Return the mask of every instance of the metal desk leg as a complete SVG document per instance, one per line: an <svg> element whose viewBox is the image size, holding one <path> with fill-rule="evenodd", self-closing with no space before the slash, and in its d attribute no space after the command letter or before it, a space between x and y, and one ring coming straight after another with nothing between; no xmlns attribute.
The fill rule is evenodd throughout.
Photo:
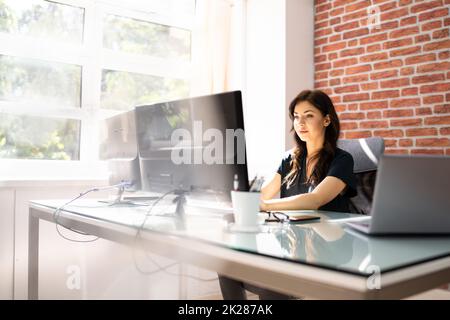
<svg viewBox="0 0 450 320"><path fill-rule="evenodd" d="M30 209L29 214L29 232L28 255L28 300L38 300L38 276L39 272L38 268L39 264L39 218L32 215L33 209Z"/></svg>

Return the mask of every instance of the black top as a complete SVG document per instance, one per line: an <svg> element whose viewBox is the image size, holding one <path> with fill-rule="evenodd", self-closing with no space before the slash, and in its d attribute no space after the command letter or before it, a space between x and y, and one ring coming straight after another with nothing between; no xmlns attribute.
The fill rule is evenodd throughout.
<svg viewBox="0 0 450 320"><path fill-rule="evenodd" d="M356 179L353 173L354 160L351 154L341 149L337 148L333 159L326 176L333 176L338 178L346 184L346 189L344 189L344 195L340 194L328 203L319 208L319 210L345 212L349 212L349 198L353 197L357 194L356 187ZM310 192L316 187L306 183L306 170L302 170L306 167L306 154L301 155L300 171L296 178L291 185L289 189L286 188L286 183L282 183L280 195L282 198ZM289 152L283 159L281 164L277 172L281 175L281 180L283 181L290 171L291 167L291 153Z"/></svg>

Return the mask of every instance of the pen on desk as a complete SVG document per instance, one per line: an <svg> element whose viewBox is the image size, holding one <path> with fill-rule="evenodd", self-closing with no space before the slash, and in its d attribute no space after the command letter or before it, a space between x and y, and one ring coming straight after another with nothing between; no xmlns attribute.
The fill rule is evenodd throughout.
<svg viewBox="0 0 450 320"><path fill-rule="evenodd" d="M250 183L249 188L249 192L252 192L252 188L254 184L257 179L257 175L255 175L255 176Z"/></svg>

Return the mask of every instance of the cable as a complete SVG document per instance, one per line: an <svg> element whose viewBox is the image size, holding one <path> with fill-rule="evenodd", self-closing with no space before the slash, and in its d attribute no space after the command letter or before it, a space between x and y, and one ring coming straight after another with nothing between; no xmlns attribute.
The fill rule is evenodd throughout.
<svg viewBox="0 0 450 320"><path fill-rule="evenodd" d="M165 193L158 198L150 207L148 211L147 211L143 220L137 231L135 238L133 249L133 260L136 270L144 275L150 275L158 272L163 271L170 275L176 276L180 276L206 282L210 281L214 281L219 278L215 277L210 279L206 279L186 274L174 272L169 271L168 269L174 266L179 264L181 262L176 262L163 266L159 265L145 250L141 245L140 249L146 252L146 258L152 262L158 269L151 271L146 271L141 268L137 262L136 255L136 248L138 243L139 237L147 220L151 216L165 216L163 215L152 215L151 213L155 205L168 195L177 191L175 188L175 190L171 190Z"/></svg>
<svg viewBox="0 0 450 320"><path fill-rule="evenodd" d="M66 240L73 242L83 243L88 242L93 242L99 239L99 236L92 239L86 240L78 240L69 238L62 234L59 228L61 226L66 229L75 233L82 235L89 236L90 234L65 226L58 221L61 215L61 212L66 206L82 197L91 192L95 192L103 190L112 189L117 187L122 188L130 186L130 182L122 182L115 185L103 187L95 187L82 192L76 197L65 203L61 206L55 209L53 213L53 219L55 223L56 230L59 236Z"/></svg>

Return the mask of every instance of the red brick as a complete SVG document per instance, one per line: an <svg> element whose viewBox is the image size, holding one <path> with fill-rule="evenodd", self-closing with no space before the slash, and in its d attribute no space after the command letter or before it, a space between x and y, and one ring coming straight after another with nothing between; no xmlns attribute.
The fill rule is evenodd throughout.
<svg viewBox="0 0 450 320"><path fill-rule="evenodd" d="M341 34L336 34L328 38L328 42L331 43L338 42L336 41L341 41L342 39L342 38Z"/></svg>
<svg viewBox="0 0 450 320"><path fill-rule="evenodd" d="M417 17L415 16L410 16L412 17L403 18L400 22L400 26L404 26L412 24L416 24L417 22Z"/></svg>
<svg viewBox="0 0 450 320"><path fill-rule="evenodd" d="M400 93L399 90L384 90L386 91L382 91L372 92L371 97L371 99L376 100L380 99L395 98L400 96L399 93Z"/></svg>
<svg viewBox="0 0 450 320"><path fill-rule="evenodd" d="M450 60L450 50L446 51L444 51L439 53L439 55L438 55L440 60L444 60L446 61Z"/></svg>
<svg viewBox="0 0 450 320"><path fill-rule="evenodd" d="M446 96L446 101L449 102L450 102L450 93L447 93Z"/></svg>
<svg viewBox="0 0 450 320"><path fill-rule="evenodd" d="M351 22L339 25L335 27L334 26L334 31L337 32L341 32L347 30L355 29L360 27L360 25L358 21L353 21Z"/></svg>
<svg viewBox="0 0 450 320"><path fill-rule="evenodd" d="M439 83L431 85L427 85L421 86L420 91L421 94L437 92L449 92L450 90L450 82L448 83Z"/></svg>
<svg viewBox="0 0 450 320"><path fill-rule="evenodd" d="M334 69L330 71L330 76L333 77L340 76L344 74L344 69Z"/></svg>
<svg viewBox="0 0 450 320"><path fill-rule="evenodd" d="M322 28L328 27L329 23L329 21L322 21L324 22L316 23L314 26L314 30L318 30Z"/></svg>
<svg viewBox="0 0 450 320"><path fill-rule="evenodd" d="M364 56L360 56L359 58L361 62L370 62L375 61L388 59L388 54L384 52L380 52L382 53L377 53Z"/></svg>
<svg viewBox="0 0 450 320"><path fill-rule="evenodd" d="M443 150L441 149L412 149L411 152L413 154L432 154L441 155L443 154Z"/></svg>
<svg viewBox="0 0 450 320"><path fill-rule="evenodd" d="M397 50L391 51L390 54L391 57L394 57L418 53L421 51L421 47L419 46L414 46L416 47L411 47Z"/></svg>
<svg viewBox="0 0 450 320"><path fill-rule="evenodd" d="M369 45L367 48L367 52L373 52L380 51L381 49L381 44L375 44L373 45Z"/></svg>
<svg viewBox="0 0 450 320"><path fill-rule="evenodd" d="M339 85L341 84L341 80L338 78L336 79L331 79L330 82L330 86L334 86Z"/></svg>
<svg viewBox="0 0 450 320"><path fill-rule="evenodd" d="M415 44L419 44L418 43L430 41L431 39L429 34L422 34L424 35L419 35L415 37Z"/></svg>
<svg viewBox="0 0 450 320"><path fill-rule="evenodd" d="M328 81L326 80L324 81L319 81L314 83L314 87L317 88L323 88L328 87Z"/></svg>
<svg viewBox="0 0 450 320"><path fill-rule="evenodd" d="M346 111L346 105L339 104L335 104L335 109L337 113L338 111L338 113Z"/></svg>
<svg viewBox="0 0 450 320"><path fill-rule="evenodd" d="M327 59L326 55L319 55L314 57L314 62L317 63L323 62L327 60Z"/></svg>
<svg viewBox="0 0 450 320"><path fill-rule="evenodd" d="M450 18L446 18L444 21L444 25L446 26L450 26Z"/></svg>
<svg viewBox="0 0 450 320"><path fill-rule="evenodd" d="M446 8L441 8L443 9L439 9L428 12L423 13L419 15L419 20L420 22L436 18L448 16L448 9Z"/></svg>
<svg viewBox="0 0 450 320"><path fill-rule="evenodd" d="M403 63L401 59L395 59L397 60L392 60L384 62L375 63L374 65L374 69L377 70L391 68L397 68L403 65Z"/></svg>
<svg viewBox="0 0 450 320"><path fill-rule="evenodd" d="M325 72L315 72L315 80L319 80L328 78L328 71L323 71Z"/></svg>
<svg viewBox="0 0 450 320"><path fill-rule="evenodd" d="M449 38L449 29L447 28L445 29L437 30L432 33L432 38L434 39Z"/></svg>
<svg viewBox="0 0 450 320"><path fill-rule="evenodd" d="M344 57L351 56L360 55L364 53L364 49L363 47L359 47L359 48L350 49L342 50L340 53L340 57Z"/></svg>
<svg viewBox="0 0 450 320"><path fill-rule="evenodd" d="M369 131L350 131L345 133L345 138L348 139L355 139L364 138L368 138L372 136L372 133Z"/></svg>
<svg viewBox="0 0 450 320"><path fill-rule="evenodd" d="M410 57L405 59L405 65L416 64L424 62L432 61L436 60L436 54L434 53L430 53L432 54L426 54Z"/></svg>
<svg viewBox="0 0 450 320"><path fill-rule="evenodd" d="M392 147L396 147L397 145L397 140L399 139L384 139L386 149L387 148Z"/></svg>
<svg viewBox="0 0 450 320"><path fill-rule="evenodd" d="M344 8L337 8L335 9L334 9L329 12L330 16L334 17L335 16L340 15L344 13Z"/></svg>
<svg viewBox="0 0 450 320"><path fill-rule="evenodd" d="M365 116L363 112L349 112L347 113L343 113L339 114L339 119L342 120L360 120L365 118Z"/></svg>
<svg viewBox="0 0 450 320"><path fill-rule="evenodd" d="M337 58L338 56L339 55L335 52L331 52L333 53L329 53L328 56L328 60L333 60Z"/></svg>
<svg viewBox="0 0 450 320"><path fill-rule="evenodd" d="M428 125L443 125L450 124L450 116L438 116L434 117L430 117L425 119L425 124Z"/></svg>
<svg viewBox="0 0 450 320"><path fill-rule="evenodd" d="M322 64L316 64L315 66L315 70L319 71L331 69L331 63L324 63Z"/></svg>
<svg viewBox="0 0 450 320"><path fill-rule="evenodd" d="M384 21L388 20L395 19L408 15L408 10L407 8L403 8L401 9L392 11L382 14L381 15L381 20Z"/></svg>
<svg viewBox="0 0 450 320"><path fill-rule="evenodd" d="M333 25L341 23L341 19L340 17L336 17L330 20L330 25L333 26Z"/></svg>
<svg viewBox="0 0 450 320"><path fill-rule="evenodd" d="M448 138L428 138L426 139L417 139L416 142L416 146L421 147L446 147L450 146L450 139Z"/></svg>
<svg viewBox="0 0 450 320"><path fill-rule="evenodd" d="M360 123L360 128L362 129L379 128L387 128L388 126L388 122L386 121L363 121L361 122Z"/></svg>
<svg viewBox="0 0 450 320"><path fill-rule="evenodd" d="M364 0L356 3L350 4L345 7L345 12L347 13L357 11L357 10L369 7L371 4L372 3L368 0Z"/></svg>
<svg viewBox="0 0 450 320"><path fill-rule="evenodd" d="M420 107L422 108L417 108L416 107L415 112L417 116L430 115L432 114L432 112L431 108L427 107Z"/></svg>
<svg viewBox="0 0 450 320"><path fill-rule="evenodd" d="M441 128L439 131L440 135L449 135L450 137L450 127L443 127L445 128Z"/></svg>
<svg viewBox="0 0 450 320"><path fill-rule="evenodd" d="M342 121L341 123L340 121L340 126L341 130L353 130L358 128L358 124L355 122L348 122Z"/></svg>
<svg viewBox="0 0 450 320"><path fill-rule="evenodd" d="M404 67L406 68L401 68L400 73L400 75L404 76L413 74L415 71L414 67Z"/></svg>
<svg viewBox="0 0 450 320"><path fill-rule="evenodd" d="M406 132L406 136L410 137L419 136L432 136L437 135L437 131L436 128L416 128L412 129L407 129Z"/></svg>
<svg viewBox="0 0 450 320"><path fill-rule="evenodd" d="M435 95L431 96L423 97L423 104L431 104L440 103L444 102L444 96L442 95Z"/></svg>
<svg viewBox="0 0 450 320"><path fill-rule="evenodd" d="M375 101L377 102L372 102L360 103L360 110L380 109L388 108L388 102L386 101Z"/></svg>
<svg viewBox="0 0 450 320"><path fill-rule="evenodd" d="M378 42L387 40L388 36L387 33L381 33L383 34L379 34L362 38L359 41L360 45L364 45L366 44Z"/></svg>
<svg viewBox="0 0 450 320"><path fill-rule="evenodd" d="M348 75L360 73L362 73L367 72L372 70L371 65L367 64L368 65L363 65L359 66L346 68L346 70L345 74Z"/></svg>
<svg viewBox="0 0 450 320"><path fill-rule="evenodd" d="M341 94L340 93L354 92L358 92L359 90L359 86L357 85L353 85L349 86L339 87L334 89L335 93Z"/></svg>
<svg viewBox="0 0 450 320"><path fill-rule="evenodd" d="M324 13L316 14L314 17L316 22L319 22L325 20L329 18L329 13L327 12L322 12Z"/></svg>
<svg viewBox="0 0 450 320"><path fill-rule="evenodd" d="M360 18L364 18L367 17L367 10L362 10L360 11L359 11L343 16L343 20L344 22Z"/></svg>
<svg viewBox="0 0 450 320"><path fill-rule="evenodd" d="M419 32L419 27L417 26L413 26L415 27L411 27L395 30L391 32L390 31L389 38L395 38L404 37L409 35L418 34Z"/></svg>
<svg viewBox="0 0 450 320"><path fill-rule="evenodd" d="M419 106L420 104L420 98L411 98L407 99L399 99L391 100L390 102L390 106L391 108L406 107Z"/></svg>
<svg viewBox="0 0 450 320"><path fill-rule="evenodd" d="M359 83L363 82L368 81L368 74L362 74L360 75L345 77L343 79L344 84L351 83Z"/></svg>
<svg viewBox="0 0 450 320"><path fill-rule="evenodd" d="M338 68L346 66L354 65L358 63L358 60L355 58L346 58L348 59L344 59L338 60L333 62L333 68Z"/></svg>
<svg viewBox="0 0 450 320"><path fill-rule="evenodd" d="M415 5L410 8L411 12L412 13L416 13L432 9L438 7L442 6L442 1L428 1L428 2L417 4L419 5Z"/></svg>
<svg viewBox="0 0 450 320"><path fill-rule="evenodd" d="M385 137L403 137L403 131L399 129L393 129L391 130L382 130L374 131L374 135L376 136Z"/></svg>
<svg viewBox="0 0 450 320"><path fill-rule="evenodd" d="M408 154L408 149L387 149L383 152L386 154Z"/></svg>
<svg viewBox="0 0 450 320"><path fill-rule="evenodd" d="M315 7L316 13L317 13L330 10L331 8L331 3L326 3L322 5L317 5L317 3Z"/></svg>
<svg viewBox="0 0 450 320"><path fill-rule="evenodd" d="M397 120L390 120L390 125L394 127L413 126L417 126L421 125L422 121L422 119L399 119Z"/></svg>
<svg viewBox="0 0 450 320"><path fill-rule="evenodd" d="M356 101L367 100L369 99L369 94L367 93L360 93L356 94L349 94L344 96L343 101L346 102Z"/></svg>
<svg viewBox="0 0 450 320"><path fill-rule="evenodd" d="M443 105L436 105L433 110L435 114L439 114L450 113L450 104L445 104Z"/></svg>
<svg viewBox="0 0 450 320"><path fill-rule="evenodd" d="M371 80L375 80L387 78L396 77L398 76L398 70L389 70L387 71L372 73L370 75Z"/></svg>
<svg viewBox="0 0 450 320"><path fill-rule="evenodd" d="M380 12L384 12L394 8L396 8L397 2L398 1L393 1L385 4L383 4L379 6L380 10Z"/></svg>
<svg viewBox="0 0 450 320"><path fill-rule="evenodd" d="M450 40L446 40L442 41L425 44L423 49L424 51L428 51L437 50L446 49L450 48Z"/></svg>
<svg viewBox="0 0 450 320"><path fill-rule="evenodd" d="M400 79L388 80L380 82L381 88L394 88L404 86L406 86L410 84L409 78L398 78Z"/></svg>
<svg viewBox="0 0 450 320"><path fill-rule="evenodd" d="M368 28L362 28L360 29L354 30L346 32L343 35L343 39L351 39L369 34L369 32Z"/></svg>
<svg viewBox="0 0 450 320"><path fill-rule="evenodd" d="M322 29L314 32L314 36L315 38L319 38L324 37L331 34L332 33L332 29L330 28L325 28L327 29Z"/></svg>
<svg viewBox="0 0 450 320"><path fill-rule="evenodd" d="M417 67L417 72L420 73L427 73L437 71L441 71L450 70L450 62L440 62L436 63L433 63L429 64L421 65Z"/></svg>
<svg viewBox="0 0 450 320"><path fill-rule="evenodd" d="M358 104L356 103L352 103L354 104L348 104L347 106L348 110L352 111L356 111L358 108Z"/></svg>
<svg viewBox="0 0 450 320"><path fill-rule="evenodd" d="M360 84L362 90L365 91L369 91L376 90L380 87L378 87L378 82L374 82L370 83L366 83Z"/></svg>
<svg viewBox="0 0 450 320"><path fill-rule="evenodd" d="M405 38L407 39L402 39L398 40L390 41L384 43L383 46L384 49L388 49L410 45L413 43L412 38Z"/></svg>
<svg viewBox="0 0 450 320"><path fill-rule="evenodd" d="M441 28L442 26L442 22L439 20L435 21L433 21L425 23L421 25L422 32L427 31L434 29Z"/></svg>
<svg viewBox="0 0 450 320"><path fill-rule="evenodd" d="M399 117L409 117L413 116L414 113L412 109L399 109L395 110L386 110L383 112L383 116L384 118Z"/></svg>
<svg viewBox="0 0 450 320"><path fill-rule="evenodd" d="M334 0L333 2L332 0L333 6L333 8L347 4L348 4L349 1L347 0ZM326 0L328 1L330 0Z"/></svg>
<svg viewBox="0 0 450 320"><path fill-rule="evenodd" d="M369 111L371 112L367 112L367 119L381 119L382 117L382 115L380 111Z"/></svg>
<svg viewBox="0 0 450 320"><path fill-rule="evenodd" d="M345 48L346 47L346 43L344 42L337 42L339 43L334 43L329 45L325 45L322 49L323 52L337 51Z"/></svg>
<svg viewBox="0 0 450 320"><path fill-rule="evenodd" d="M401 94L403 96L407 96L418 95L418 88L416 87L412 87L414 88L408 88L402 89Z"/></svg>
<svg viewBox="0 0 450 320"><path fill-rule="evenodd" d="M428 75L415 77L412 78L412 83L415 84L425 83L434 82L445 80L445 74L432 74Z"/></svg>
<svg viewBox="0 0 450 320"><path fill-rule="evenodd" d="M399 146L404 147L409 147L413 145L413 140L411 139L399 139Z"/></svg>

